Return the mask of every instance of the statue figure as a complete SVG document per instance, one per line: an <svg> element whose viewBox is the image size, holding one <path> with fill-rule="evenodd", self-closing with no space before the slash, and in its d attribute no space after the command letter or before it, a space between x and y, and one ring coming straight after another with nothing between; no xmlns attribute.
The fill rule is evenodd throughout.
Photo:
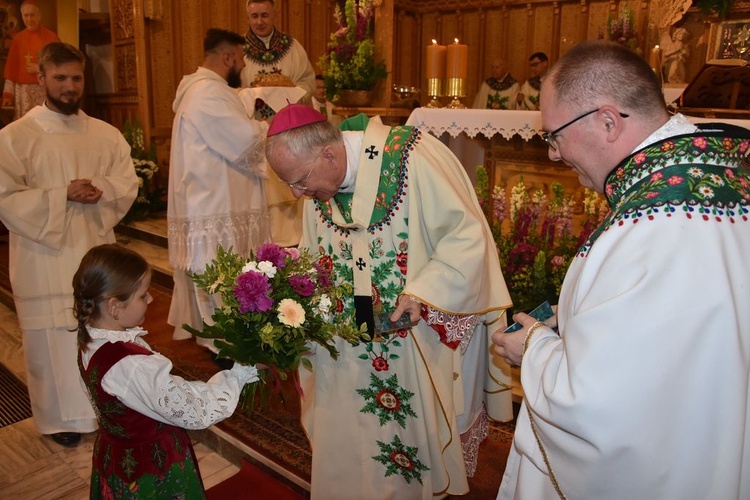
<svg viewBox="0 0 750 500"><path fill-rule="evenodd" d="M689 54L689 47L686 41L689 32L685 28L679 27L673 31L671 39L666 32L662 40L661 47L663 51L662 74L662 81L665 83L686 83L686 65Z"/></svg>

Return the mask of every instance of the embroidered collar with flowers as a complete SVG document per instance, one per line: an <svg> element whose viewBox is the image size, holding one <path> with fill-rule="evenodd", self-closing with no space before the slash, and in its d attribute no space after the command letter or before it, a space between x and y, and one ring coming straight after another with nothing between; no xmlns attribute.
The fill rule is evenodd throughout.
<svg viewBox="0 0 750 500"><path fill-rule="evenodd" d="M383 148L380 177L375 204L368 230L372 233L388 225L398 209L398 205L402 203L408 183L407 163L411 151L419 141L421 137L421 130L410 126L398 126L392 128ZM334 223L332 219L332 208L330 200L323 202L316 199L315 206L325 224L342 234L349 234L349 229L341 227ZM352 204L354 193L339 193L333 198L346 222L352 222L351 215Z"/></svg>
<svg viewBox="0 0 750 500"><path fill-rule="evenodd" d="M605 185L605 194L612 210L577 253L581 257L586 255L597 238L604 232L615 226L621 226L628 222L637 223L640 219L652 220L659 214L668 217L682 212L687 219L699 218L706 221L713 219L717 222L725 221L730 223L749 220L750 208L750 173L738 167L750 148L750 134L700 130L696 133L672 137L647 146L624 160L610 174Z"/></svg>
<svg viewBox="0 0 750 500"><path fill-rule="evenodd" d="M276 63L289 53L293 43L293 39L290 35L274 30L269 43L268 49L262 40L249 29L245 37L246 43L243 50L247 58L254 63L261 65L271 65Z"/></svg>
<svg viewBox="0 0 750 500"><path fill-rule="evenodd" d="M491 77L486 80L487 85L494 91L503 91L508 89L517 82L510 74L506 74L504 78L500 79L495 77Z"/></svg>

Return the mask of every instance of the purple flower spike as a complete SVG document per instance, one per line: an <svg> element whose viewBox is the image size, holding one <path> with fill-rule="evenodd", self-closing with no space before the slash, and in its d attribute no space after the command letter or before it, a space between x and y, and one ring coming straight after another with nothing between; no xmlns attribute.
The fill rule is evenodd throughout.
<svg viewBox="0 0 750 500"><path fill-rule="evenodd" d="M270 310L273 306L273 299L269 298L270 288L270 284L267 277L262 273L254 271L249 271L238 276L237 283L233 288L234 293L240 304L239 312L243 314L247 312L264 312Z"/></svg>
<svg viewBox="0 0 750 500"><path fill-rule="evenodd" d="M285 266L286 252L281 247L273 243L267 243L260 246L257 251L256 258L257 261L270 261L277 269L281 269Z"/></svg>
<svg viewBox="0 0 750 500"><path fill-rule="evenodd" d="M315 290L315 285L312 280L305 276L300 276L296 275L290 277L289 282L292 287L300 296L304 297L308 297L312 296Z"/></svg>

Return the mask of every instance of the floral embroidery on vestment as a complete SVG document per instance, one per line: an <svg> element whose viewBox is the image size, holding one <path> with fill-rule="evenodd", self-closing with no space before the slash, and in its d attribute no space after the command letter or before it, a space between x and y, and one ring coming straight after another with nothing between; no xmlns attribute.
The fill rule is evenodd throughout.
<svg viewBox="0 0 750 500"><path fill-rule="evenodd" d="M417 457L418 449L415 447L405 446L401 441L397 434L390 443L385 443L377 440L377 443L380 448L381 454L372 458L386 466L385 477L395 474L399 474L410 484L415 479L422 485L421 472L430 470Z"/></svg>
<svg viewBox="0 0 750 500"><path fill-rule="evenodd" d="M487 95L487 100L486 109L499 109L503 110L508 109L509 96L502 96L497 93L492 93Z"/></svg>
<svg viewBox="0 0 750 500"><path fill-rule="evenodd" d="M420 142L421 134L419 129L408 126L398 126L392 128L383 148L383 157L377 195L370 223L367 230L373 234L377 231L388 225L399 209L403 201L408 184L408 174L407 163L411 150ZM349 229L341 227L333 222L330 200L323 202L315 199L315 206L326 225L343 234L349 234ZM333 198L346 221L351 223L351 207L353 199L353 193L339 193Z"/></svg>
<svg viewBox="0 0 750 500"><path fill-rule="evenodd" d="M695 134L676 136L648 146L625 159L608 177L605 187L605 194L612 210L579 251L578 256L584 257L600 235L611 228L621 226L628 222L636 223L643 219L652 220L658 215L669 217L681 212L689 219L695 218L709 221L734 223L738 220L747 221L750 213L750 173L738 167L748 151L750 141L749 137L731 137L721 132L699 132Z"/></svg>
<svg viewBox="0 0 750 500"><path fill-rule="evenodd" d="M375 414L378 418L381 427L392 421L397 422L401 428L406 428L406 417L417 417L410 404L410 400L415 394L399 386L397 374L395 374L385 380L378 379L377 375L370 373L370 386L363 389L357 389L357 393L365 399L366 403L360 411L364 413Z"/></svg>
<svg viewBox="0 0 750 500"><path fill-rule="evenodd" d="M267 48L262 40L255 35L250 29L245 36L247 42L243 48L244 53L249 60L257 64L266 66L271 65L276 63L289 53L293 43L293 38L289 35L275 30L269 42L269 47Z"/></svg>

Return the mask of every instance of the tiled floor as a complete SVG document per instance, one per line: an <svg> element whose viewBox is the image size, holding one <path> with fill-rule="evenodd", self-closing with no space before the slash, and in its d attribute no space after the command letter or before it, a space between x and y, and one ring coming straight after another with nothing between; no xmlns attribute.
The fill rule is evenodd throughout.
<svg viewBox="0 0 750 500"><path fill-rule="evenodd" d="M0 499L85 499L89 497L89 483L94 434L85 435L81 444L74 448L66 448L39 434L35 428L32 419L27 419L0 429ZM26 381L20 330L14 313L0 304L0 361L21 380ZM193 437L193 442L206 489L235 474L239 469Z"/></svg>

